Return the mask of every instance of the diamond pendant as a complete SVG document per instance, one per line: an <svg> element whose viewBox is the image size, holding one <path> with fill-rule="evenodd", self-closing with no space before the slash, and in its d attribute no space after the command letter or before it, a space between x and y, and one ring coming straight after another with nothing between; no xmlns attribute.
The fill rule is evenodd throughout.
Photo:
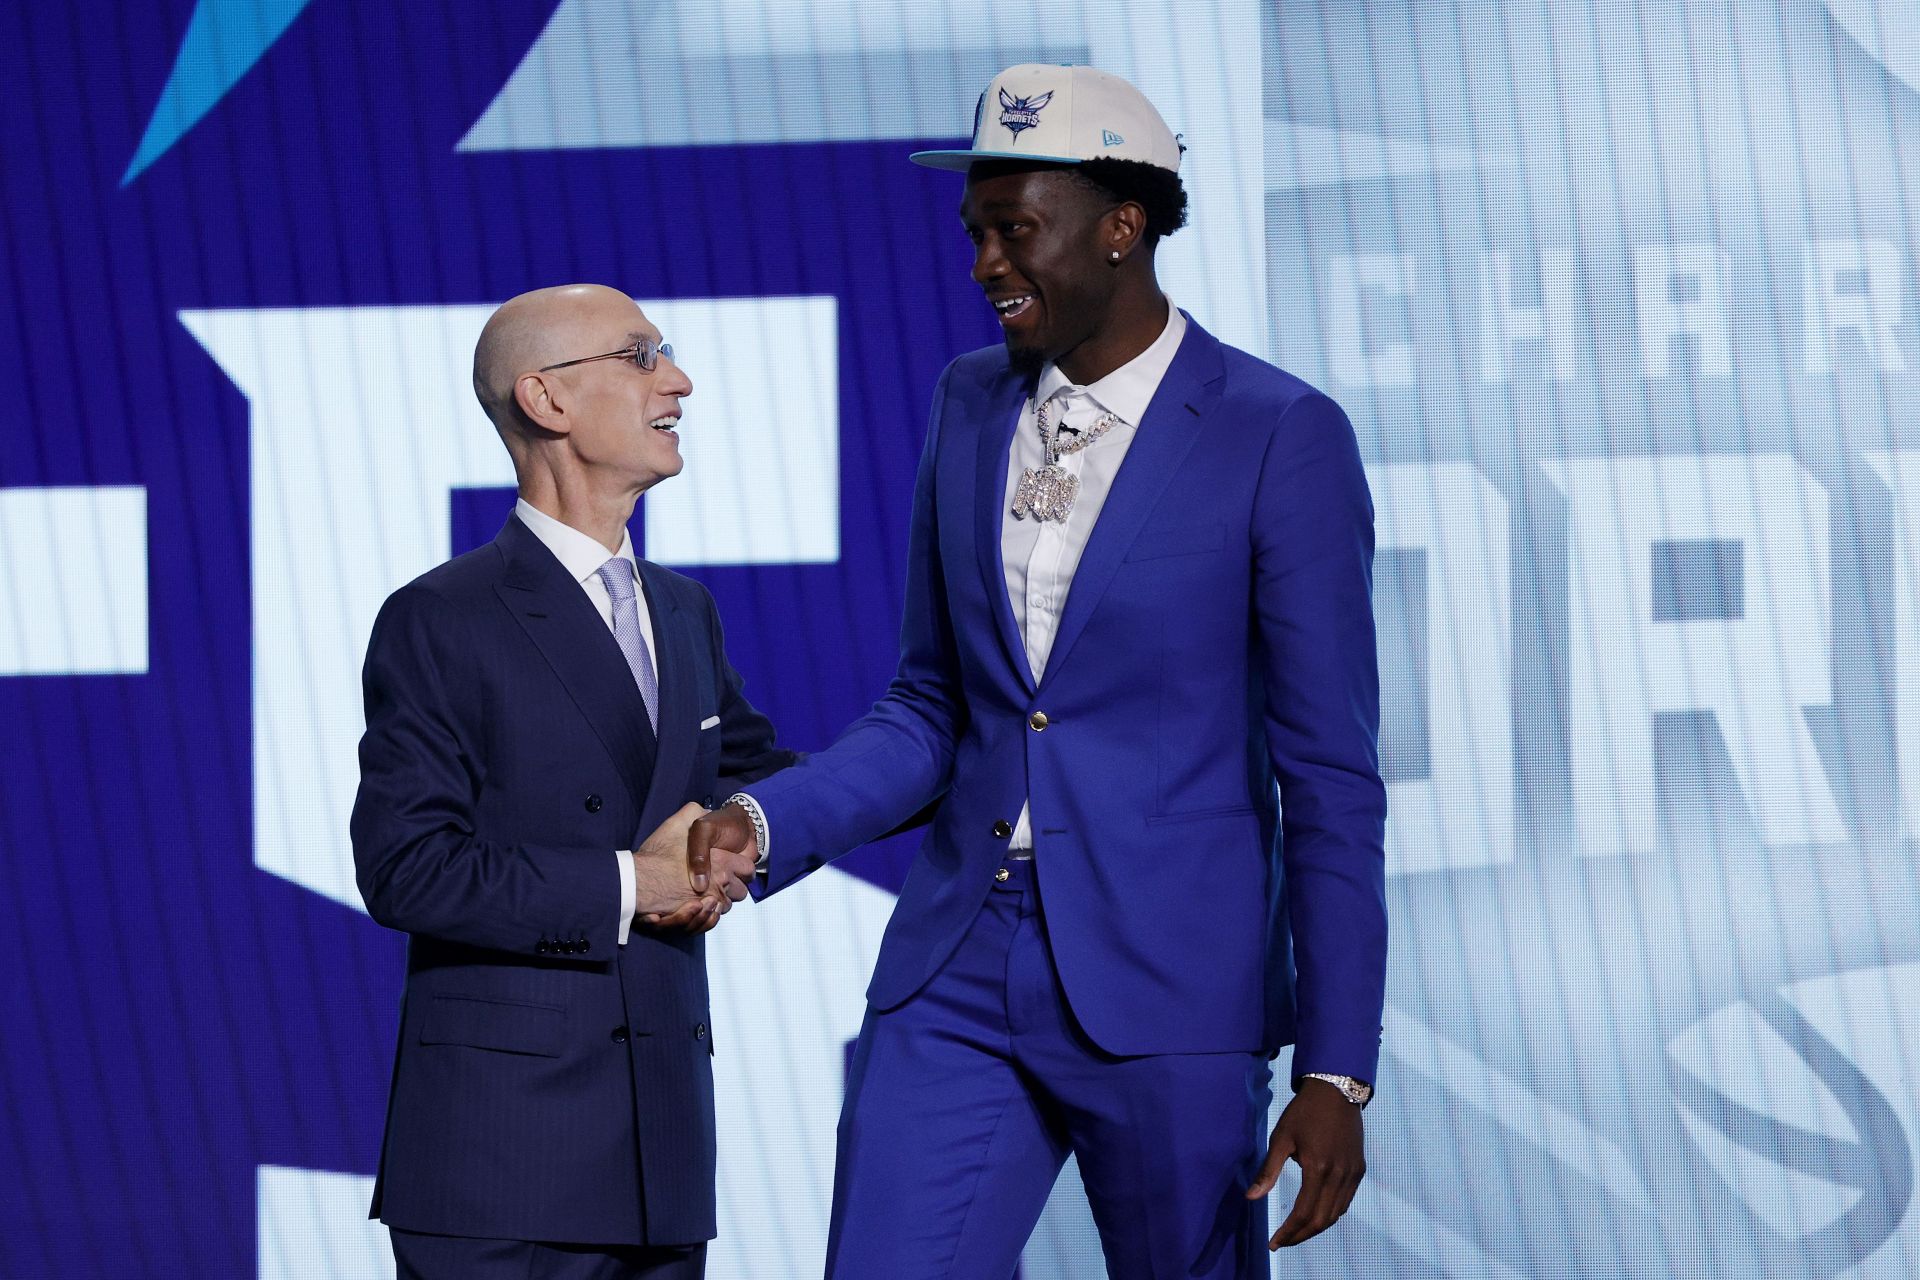
<svg viewBox="0 0 1920 1280"><path fill-rule="evenodd" d="M1024 468L1011 511L1015 518L1024 518L1029 515L1041 522L1064 521L1071 511L1079 489L1079 479L1058 466L1050 464L1039 469Z"/></svg>

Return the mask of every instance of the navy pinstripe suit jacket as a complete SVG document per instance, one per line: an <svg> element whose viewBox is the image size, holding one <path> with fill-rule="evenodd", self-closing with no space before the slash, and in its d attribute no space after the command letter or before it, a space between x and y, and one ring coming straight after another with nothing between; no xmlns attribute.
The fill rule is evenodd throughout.
<svg viewBox="0 0 1920 1280"><path fill-rule="evenodd" d="M661 677L658 740L618 646L586 595L532 532L512 518L495 541L425 574L389 597L374 626L364 673L367 726L352 833L359 885L373 919L410 935L405 995L374 1215L402 1229L450 1235L605 1244L677 1244L715 1235L712 1050L703 939L635 931L624 948L616 945L619 885L614 849L633 846L689 799L710 802L791 762L726 658L714 601L699 583L643 561L639 570L654 621Z"/></svg>

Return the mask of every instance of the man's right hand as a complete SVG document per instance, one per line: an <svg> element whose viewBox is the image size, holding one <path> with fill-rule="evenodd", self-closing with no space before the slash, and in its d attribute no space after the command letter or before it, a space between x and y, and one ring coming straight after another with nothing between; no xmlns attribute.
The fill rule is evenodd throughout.
<svg viewBox="0 0 1920 1280"><path fill-rule="evenodd" d="M635 917L655 928L701 932L711 929L732 904L725 894L698 893L693 889L686 855L689 827L706 812L700 804L690 802L682 807L655 830L632 855L635 873Z"/></svg>
<svg viewBox="0 0 1920 1280"><path fill-rule="evenodd" d="M691 884L705 890L711 884L737 899L743 896L760 854L753 821L739 805L726 804L705 814L692 823L687 837L686 862Z"/></svg>

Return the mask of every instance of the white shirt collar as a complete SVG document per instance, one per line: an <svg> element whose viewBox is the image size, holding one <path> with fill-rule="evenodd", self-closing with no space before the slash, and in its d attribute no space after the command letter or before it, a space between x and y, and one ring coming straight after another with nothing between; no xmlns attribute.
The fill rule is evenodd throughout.
<svg viewBox="0 0 1920 1280"><path fill-rule="evenodd" d="M1159 385L1172 363L1187 329L1187 320L1169 297L1167 323L1153 343L1134 358L1083 389L1098 404L1131 426L1139 425ZM1042 370L1036 389L1036 405L1073 383L1055 364L1048 362Z"/></svg>
<svg viewBox="0 0 1920 1280"><path fill-rule="evenodd" d="M605 547L594 538L539 510L523 498L516 500L515 513L522 522L555 556L575 581L584 585L611 558ZM626 560L638 581L638 570L629 533L623 529L622 545L616 555Z"/></svg>

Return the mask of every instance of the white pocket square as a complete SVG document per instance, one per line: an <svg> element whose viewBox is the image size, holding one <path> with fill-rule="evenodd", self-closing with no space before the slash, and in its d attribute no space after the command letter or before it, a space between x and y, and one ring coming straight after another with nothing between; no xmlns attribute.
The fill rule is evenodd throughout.
<svg viewBox="0 0 1920 1280"><path fill-rule="evenodd" d="M699 727L701 731L716 727L720 724L720 718L717 714L709 717L702 721Z"/></svg>

